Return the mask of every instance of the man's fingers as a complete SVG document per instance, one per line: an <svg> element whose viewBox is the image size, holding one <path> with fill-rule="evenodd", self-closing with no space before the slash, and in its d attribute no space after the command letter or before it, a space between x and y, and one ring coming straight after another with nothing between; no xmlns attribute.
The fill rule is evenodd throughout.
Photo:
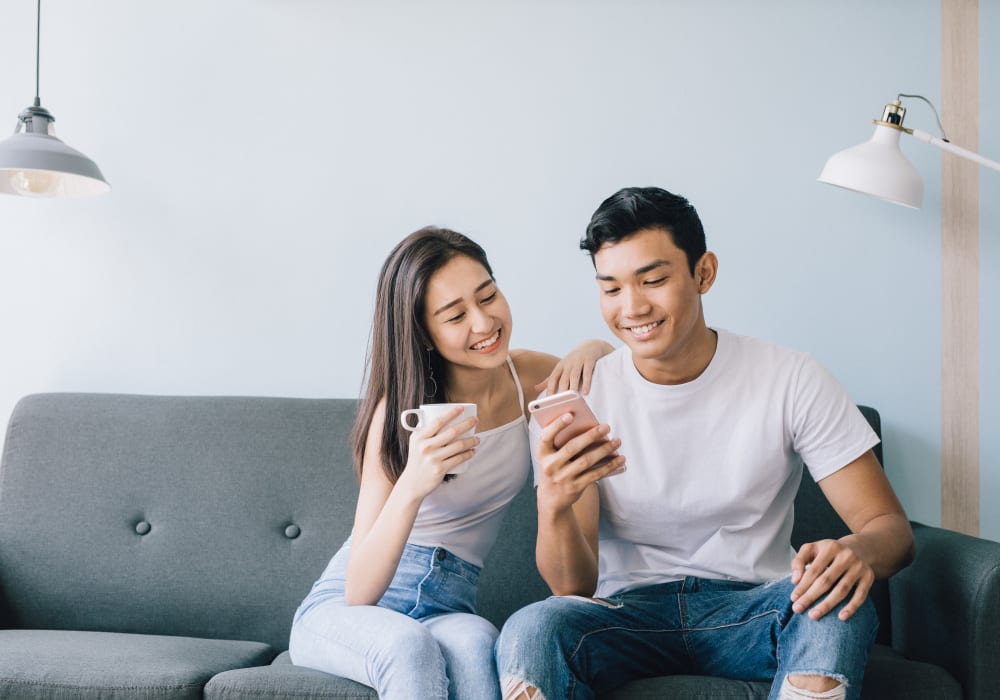
<svg viewBox="0 0 1000 700"><path fill-rule="evenodd" d="M589 448L594 448L608 441L607 435L610 431L610 427L606 424L599 424L568 440L560 449L566 454L574 459Z"/></svg>
<svg viewBox="0 0 1000 700"><path fill-rule="evenodd" d="M802 568L802 572L797 581L793 581L796 585L791 594L791 600L796 602L812 588L818 578L826 574L828 567L834 562L829 548L823 547L822 543L808 543L803 545L795 559Z"/></svg>
<svg viewBox="0 0 1000 700"><path fill-rule="evenodd" d="M841 610L838 614L838 618L842 620L847 620L864 604L874 580L874 575L866 584L864 581L859 581L850 600Z"/></svg>
<svg viewBox="0 0 1000 700"><path fill-rule="evenodd" d="M854 582L842 576L833 586L826 576L819 578L814 586L817 603L809 608L808 614L811 619L819 619L832 610L850 595Z"/></svg>
<svg viewBox="0 0 1000 700"><path fill-rule="evenodd" d="M593 477L593 481L597 481L606 477L623 473L627 468L626 461L624 455L616 454L600 462L594 467L584 472L589 476Z"/></svg>
<svg viewBox="0 0 1000 700"><path fill-rule="evenodd" d="M572 421L572 413L567 413L560 416L544 427L541 431L539 435L541 443L548 446L553 451L555 451L554 440L557 434Z"/></svg>

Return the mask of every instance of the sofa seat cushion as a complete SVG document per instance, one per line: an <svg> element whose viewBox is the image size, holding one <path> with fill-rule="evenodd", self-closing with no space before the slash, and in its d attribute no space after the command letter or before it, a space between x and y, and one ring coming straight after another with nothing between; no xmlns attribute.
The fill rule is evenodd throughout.
<svg viewBox="0 0 1000 700"><path fill-rule="evenodd" d="M377 696L370 688L348 680L306 668L291 665L288 653L284 652L278 656L270 666L227 671L213 678L205 687L205 700L238 700L242 698L283 698L309 700L376 700ZM876 644L871 651L863 685L862 700L962 700L962 690L957 681L940 667L906 659L890 648ZM639 680L602 696L602 700L661 700L666 697L681 700L766 700L771 686L770 682L749 682L702 676L677 675Z"/></svg>
<svg viewBox="0 0 1000 700"><path fill-rule="evenodd" d="M864 678L862 700L877 700L883 698L905 698L909 700L961 700L964 696L961 686L956 679L940 666L907 659L890 648L882 645L875 645L872 650Z"/></svg>
<svg viewBox="0 0 1000 700"><path fill-rule="evenodd" d="M100 632L0 629L0 697L25 699L100 698L107 700L123 700L201 698L203 685L213 676L229 669L266 664L274 657L275 651L264 643Z"/></svg>
<svg viewBox="0 0 1000 700"><path fill-rule="evenodd" d="M219 674L209 681L204 690L204 698L208 700L275 699L286 698L290 700L377 700L377 694L369 687L344 678L307 668L292 665L288 653L284 651L270 666L232 670Z"/></svg>
<svg viewBox="0 0 1000 700"><path fill-rule="evenodd" d="M885 645L875 645L871 650L862 689L862 700L962 700L962 689L957 681L940 667L906 659ZM766 700L771 686L770 682L748 682L701 676L677 675L642 680L631 683L607 695L605 700L657 700L670 697L685 700Z"/></svg>

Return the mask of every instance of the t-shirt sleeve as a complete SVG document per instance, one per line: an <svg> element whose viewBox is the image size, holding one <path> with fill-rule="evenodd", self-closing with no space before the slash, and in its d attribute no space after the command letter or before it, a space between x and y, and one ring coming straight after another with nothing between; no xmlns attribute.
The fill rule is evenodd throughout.
<svg viewBox="0 0 1000 700"><path fill-rule="evenodd" d="M793 390L793 405L791 415L791 425L793 446L817 482L846 466L879 443L879 438L841 384L818 361L805 354Z"/></svg>

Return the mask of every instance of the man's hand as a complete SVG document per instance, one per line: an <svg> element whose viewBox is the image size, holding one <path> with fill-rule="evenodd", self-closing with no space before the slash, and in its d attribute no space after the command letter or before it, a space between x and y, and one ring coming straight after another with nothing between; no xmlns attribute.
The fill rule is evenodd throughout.
<svg viewBox="0 0 1000 700"><path fill-rule="evenodd" d="M562 511L569 508L578 501L586 488L606 476L624 471L625 459L616 452L621 444L620 440L607 438L610 427L605 424L596 426L570 440L558 450L554 446L554 438L573 418L568 412L541 430L538 451L540 473L537 492L539 508L551 513Z"/></svg>
<svg viewBox="0 0 1000 700"><path fill-rule="evenodd" d="M794 613L802 613L808 610L809 617L814 620L823 617L843 601L848 600L837 617L844 621L852 616L864 602L875 579L875 571L849 545L841 540L828 539L804 544L792 561L792 583L796 585L791 594Z"/></svg>
<svg viewBox="0 0 1000 700"><path fill-rule="evenodd" d="M621 441L607 438L610 429L606 424L598 425L571 439L557 451L554 445L555 436L572 421L572 414L567 412L543 428L536 450L539 468L536 492L538 511L538 535L536 543L536 562L540 573L555 595L593 595L598 582L598 531L599 497L596 481L625 469L625 457L616 453Z"/></svg>
<svg viewBox="0 0 1000 700"><path fill-rule="evenodd" d="M914 555L914 539L908 520L874 454L869 450L852 462L818 482L821 490L852 533L837 540L825 540L804 544L792 562L792 583L797 585L791 595L794 612L799 613L808 610L810 618L819 619L842 602L847 601L838 617L843 620L850 618L864 602L875 578L887 578L911 561Z"/></svg>

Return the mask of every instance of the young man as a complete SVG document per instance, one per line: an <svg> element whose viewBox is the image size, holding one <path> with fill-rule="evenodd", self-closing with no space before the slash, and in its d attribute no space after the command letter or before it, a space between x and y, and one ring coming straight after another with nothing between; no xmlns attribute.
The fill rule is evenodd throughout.
<svg viewBox="0 0 1000 700"><path fill-rule="evenodd" d="M699 215L686 199L657 188L625 188L606 200L594 214L580 247L590 253L599 285L603 318L625 346L598 362L587 401L605 423L555 449L553 442L567 415L536 432L535 464L539 525L536 555L539 570L556 596L519 611L508 621L497 644L498 665L506 698L586 699L639 678L675 673L704 674L746 680L773 679L771 698L857 698L877 619L867 595L873 581L893 574L911 560L915 546L908 521L871 450L878 439L843 388L810 356L706 326L701 299L717 278L718 260L707 249ZM794 501L804 461L852 535L806 544L795 554L790 545Z"/></svg>

